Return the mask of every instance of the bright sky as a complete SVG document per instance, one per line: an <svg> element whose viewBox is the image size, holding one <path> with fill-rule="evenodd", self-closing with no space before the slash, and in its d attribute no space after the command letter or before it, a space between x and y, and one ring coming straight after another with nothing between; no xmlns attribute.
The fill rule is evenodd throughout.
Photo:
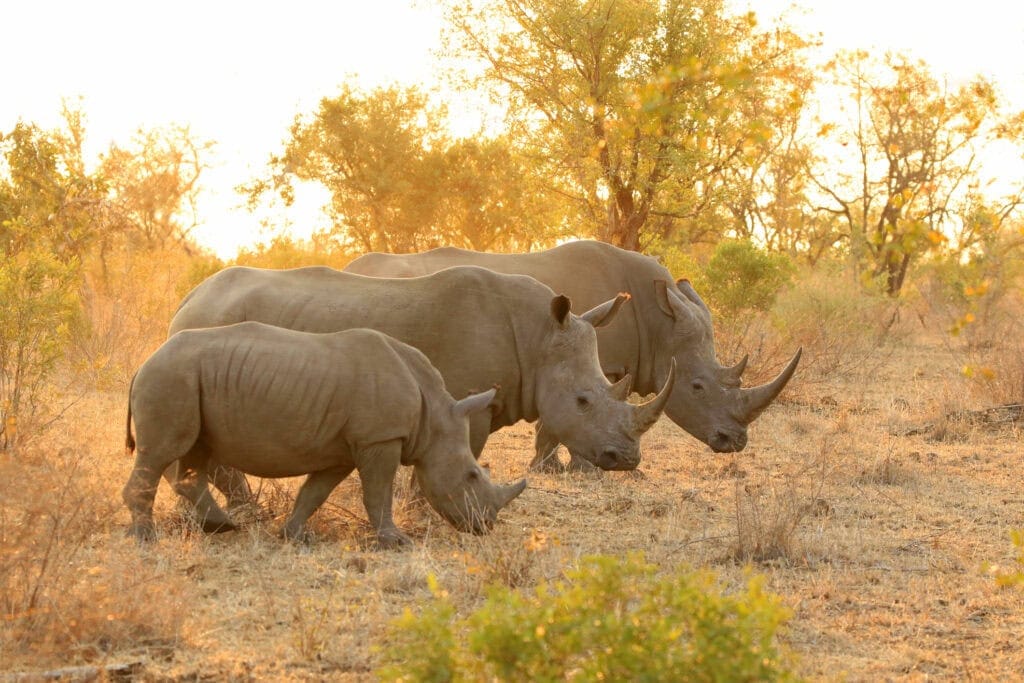
<svg viewBox="0 0 1024 683"><path fill-rule="evenodd" d="M217 142L205 178L197 239L225 258L262 238L258 218L247 213L233 187L260 174L269 155L280 150L295 114L313 111L320 98L336 94L340 83L352 80L365 87L396 82L407 85L432 83L436 70L431 52L439 43L440 20L428 2L412 0L293 0L287 3L181 0L170 4L111 0L4 0L0 8L0 130L8 132L19 119L50 127L58 126L62 98L81 98L91 154L98 154L113 141L128 145L134 131L176 124L188 125L197 138ZM918 0L861 0L857 3L802 0L814 9L787 15L800 30L821 35L827 54L841 48L908 51L955 81L981 72L995 79L1016 107L1024 106L1024 5L997 0L923 3ZM787 0L735 0L736 6L755 9L764 24L791 5ZM315 227L307 199L304 206L279 221L306 235Z"/></svg>

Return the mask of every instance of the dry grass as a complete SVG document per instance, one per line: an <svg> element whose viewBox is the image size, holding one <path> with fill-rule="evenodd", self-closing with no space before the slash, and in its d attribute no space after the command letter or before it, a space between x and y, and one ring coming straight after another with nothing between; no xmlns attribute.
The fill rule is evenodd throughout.
<svg viewBox="0 0 1024 683"><path fill-rule="evenodd" d="M462 536L408 496L404 474L400 481L397 521L417 542L406 552L369 551L357 476L343 483L311 524L319 540L305 547L276 539L297 481L263 483L260 515L252 514L239 532L206 537L180 522L173 497L161 487L157 503L158 543L139 549L123 537L128 518L118 496L131 464L121 453L124 393L93 393L27 452L3 462L0 474L0 568L3 620L0 630L0 659L6 672L40 671L85 664L134 663L139 677L167 680L371 680L389 620L429 598L432 576L462 612L479 605L488 582L530 589L540 581L559 578L564 568L585 555L641 550L661 567L709 566L729 585L739 585L750 562L795 613L787 638L808 678L828 680L1015 679L1024 668L1024 590L1000 588L982 565L1011 566L1015 560L1008 529L1024 525L1019 423L949 425L956 438L901 427L938 422L954 408L977 407L960 388L957 363L937 340L915 339L890 349L889 361L867 381L862 377L795 385L752 426L749 447L737 455L716 455L663 419L645 439L641 471L594 476L530 474L530 485L488 537ZM522 475L530 458L532 431L523 424L494 435L484 456L498 481Z"/></svg>

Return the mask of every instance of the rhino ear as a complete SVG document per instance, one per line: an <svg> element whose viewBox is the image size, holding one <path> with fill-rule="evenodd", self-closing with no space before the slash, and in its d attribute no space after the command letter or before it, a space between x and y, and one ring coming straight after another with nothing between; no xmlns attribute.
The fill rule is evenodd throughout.
<svg viewBox="0 0 1024 683"><path fill-rule="evenodd" d="M660 309L667 315L675 320L686 319L692 315L680 297L672 290L675 288L669 286L668 282L659 279L654 281L655 295L655 299Z"/></svg>
<svg viewBox="0 0 1024 683"><path fill-rule="evenodd" d="M559 294L552 299L551 304L551 314L559 325L563 327L566 325L571 308L571 301L567 296Z"/></svg>
<svg viewBox="0 0 1024 683"><path fill-rule="evenodd" d="M596 328L606 325L612 321L622 305L631 298L631 294L624 292L620 292L615 298L603 303L580 315L579 317Z"/></svg>
<svg viewBox="0 0 1024 683"><path fill-rule="evenodd" d="M472 414L479 412L487 408L493 401L497 391L495 387L484 392L472 394L463 399L458 401L452 406L452 413L458 417L467 417Z"/></svg>

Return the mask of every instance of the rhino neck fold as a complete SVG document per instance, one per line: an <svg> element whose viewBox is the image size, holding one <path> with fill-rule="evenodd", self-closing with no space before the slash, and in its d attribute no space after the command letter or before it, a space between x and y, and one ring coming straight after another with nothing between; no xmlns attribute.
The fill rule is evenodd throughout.
<svg viewBox="0 0 1024 683"><path fill-rule="evenodd" d="M494 414L492 431L501 426L511 425L520 420L535 422L539 417L536 401L537 384L536 379L537 365L536 360L537 350L544 348L540 339L524 338L517 325L512 324L510 328L517 361L518 373L518 380L517 386L503 387L499 394L501 398L501 409Z"/></svg>

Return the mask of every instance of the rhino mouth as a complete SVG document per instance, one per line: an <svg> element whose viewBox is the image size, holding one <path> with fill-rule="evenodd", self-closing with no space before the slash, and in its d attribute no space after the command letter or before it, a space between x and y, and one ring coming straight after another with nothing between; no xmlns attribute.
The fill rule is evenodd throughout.
<svg viewBox="0 0 1024 683"><path fill-rule="evenodd" d="M747 443L747 436L746 432L730 433L722 430L718 430L711 434L707 441L707 443L714 453L729 453L742 451L745 447Z"/></svg>
<svg viewBox="0 0 1024 683"><path fill-rule="evenodd" d="M605 449L594 455L589 458L584 458L600 469L608 471L623 471L634 470L639 466L641 459L639 449L635 449L635 452L625 452L615 449Z"/></svg>

